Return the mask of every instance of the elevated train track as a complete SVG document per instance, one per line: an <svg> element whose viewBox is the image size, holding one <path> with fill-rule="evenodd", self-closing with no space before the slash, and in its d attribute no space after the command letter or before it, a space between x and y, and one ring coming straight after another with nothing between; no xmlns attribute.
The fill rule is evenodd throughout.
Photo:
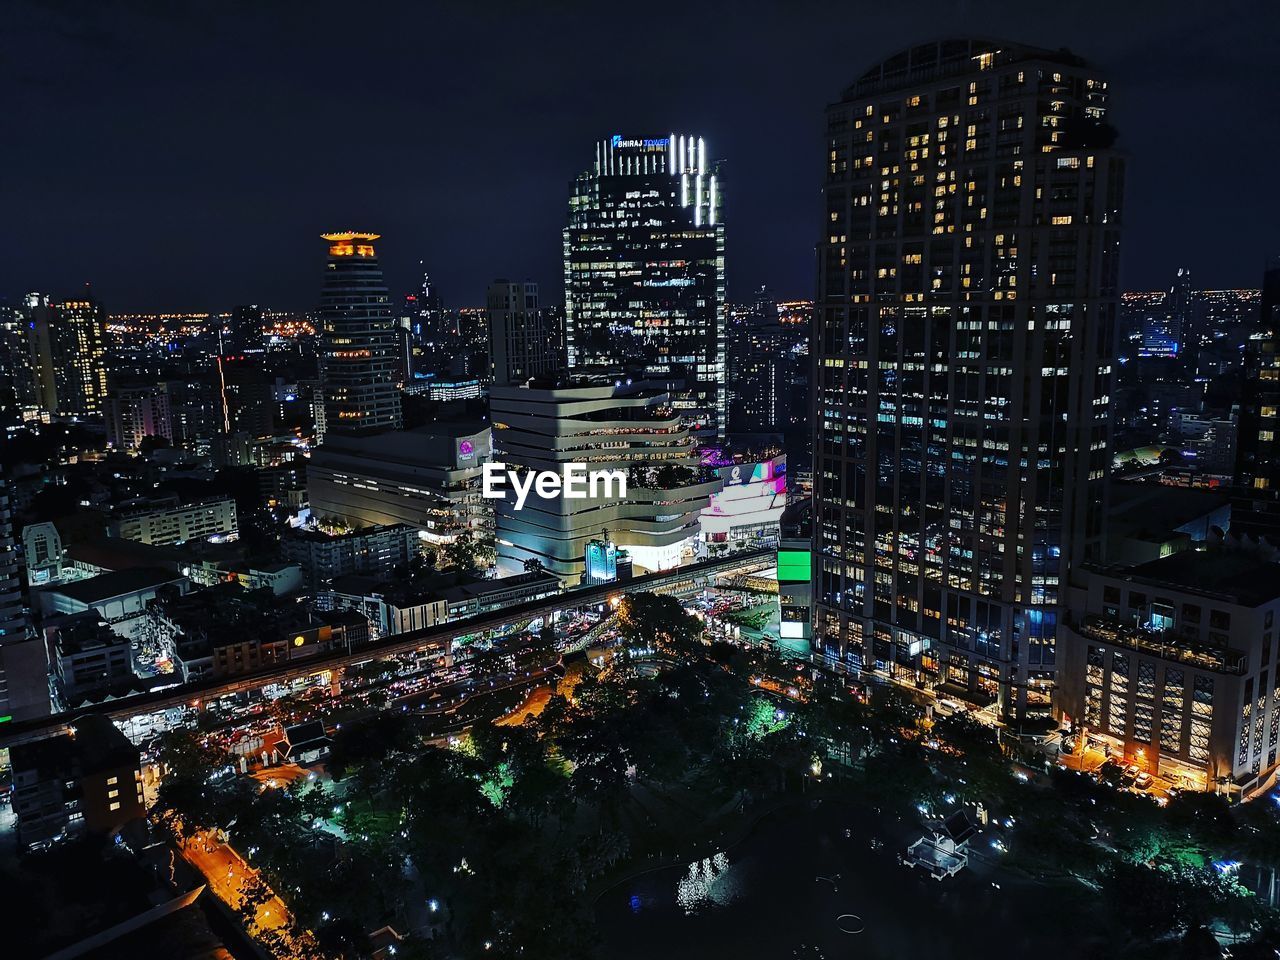
<svg viewBox="0 0 1280 960"><path fill-rule="evenodd" d="M304 660L274 665L245 675L210 679L108 701L67 712L0 725L0 747L45 738L68 730L71 721L89 714L105 715L116 721L178 707L198 707L202 702L308 677L376 659L432 650L447 651L452 642L460 637L497 628L513 622L528 621L552 612L606 602L612 597L631 592L651 592L677 595L691 593L714 584L718 576L730 571L765 567L776 561L776 550L767 549L742 552L620 582L580 588L550 597L383 638L351 650L337 650Z"/></svg>

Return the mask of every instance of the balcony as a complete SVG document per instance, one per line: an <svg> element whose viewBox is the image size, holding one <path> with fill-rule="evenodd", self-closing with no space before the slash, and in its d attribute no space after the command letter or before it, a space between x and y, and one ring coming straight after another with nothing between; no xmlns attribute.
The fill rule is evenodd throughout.
<svg viewBox="0 0 1280 960"><path fill-rule="evenodd" d="M1151 655L1161 659L1223 674L1242 675L1247 671L1247 657L1245 653L1228 649L1213 648L1178 635L1172 630L1158 631L1125 625L1103 616L1086 615L1076 628L1080 635L1089 639Z"/></svg>

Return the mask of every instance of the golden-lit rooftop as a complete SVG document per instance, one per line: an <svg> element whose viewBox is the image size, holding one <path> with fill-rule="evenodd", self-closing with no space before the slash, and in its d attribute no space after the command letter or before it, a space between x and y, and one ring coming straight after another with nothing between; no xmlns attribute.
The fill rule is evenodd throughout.
<svg viewBox="0 0 1280 960"><path fill-rule="evenodd" d="M379 239L381 235L374 233L346 231L348 232L327 233L321 235L322 239L332 242L348 242L357 240L372 241Z"/></svg>

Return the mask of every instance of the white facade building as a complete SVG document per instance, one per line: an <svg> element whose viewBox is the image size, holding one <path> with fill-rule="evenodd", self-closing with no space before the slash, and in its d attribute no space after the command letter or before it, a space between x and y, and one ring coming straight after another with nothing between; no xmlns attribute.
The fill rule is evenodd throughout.
<svg viewBox="0 0 1280 960"><path fill-rule="evenodd" d="M694 558L699 530L699 514L723 485L718 475L701 467L694 440L663 385L602 377L579 377L559 380L535 380L524 386L494 386L490 399L496 460L511 470L563 473L566 464L583 464L588 471L623 471L628 479L625 496L592 495L576 499L530 491L519 509L512 493L495 502L498 567L507 572L521 572L530 560L574 586L583 578L586 545L607 530L609 539L632 556L637 572L667 569Z"/></svg>

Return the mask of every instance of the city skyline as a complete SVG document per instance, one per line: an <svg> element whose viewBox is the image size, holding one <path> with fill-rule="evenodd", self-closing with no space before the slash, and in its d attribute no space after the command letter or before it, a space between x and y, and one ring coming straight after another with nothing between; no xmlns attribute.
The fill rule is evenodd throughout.
<svg viewBox="0 0 1280 960"><path fill-rule="evenodd" d="M494 276L527 277L542 285L544 303L559 303L558 237L567 217L564 196L593 140L633 130L698 129L723 161L731 301L764 283L786 298L810 295L821 170L812 160L822 140L820 104L835 101L864 65L935 35L989 35L1072 49L1113 77L1113 114L1136 180L1129 197L1123 288L1160 288L1170 261L1186 266L1207 287L1253 286L1269 252L1265 228L1280 201L1248 191L1263 182L1278 131L1265 118L1276 80L1265 68L1265 40L1254 39L1247 3L1237 17L1203 20L1194 12L1147 4L1108 11L1110 29L1100 32L1086 12L1051 25L1015 8L941 4L910 16L865 7L838 12L809 7L794 17L766 5L729 19L694 10L688 35L626 36L568 5L534 22L514 9L483 25L468 14L345 23L343 34L272 11L250 13L255 42L237 75L222 78L220 53L243 38L220 23L128 4L70 24L51 8L20 7L3 58L17 99L16 127L76 129L94 148L15 152L6 157L6 182L24 185L4 200L11 224L25 238L10 262L12 281L65 297L89 280L108 310L211 309L252 301L298 310L314 306L315 267L301 239L343 223L377 230L387 237L386 273L393 296L415 288L423 260L449 306L479 304ZM372 153L316 139L318 117L357 101L386 131L386 146ZM1193 115L1197 142L1230 144L1215 187L1189 190L1180 172ZM347 86L324 79L327 62L365 41L382 52L370 80ZM596 61L597 81L584 86L571 63L602 37L610 37L610 56ZM532 84L525 70L490 66L531 52L541 68ZM238 254L248 226L272 260ZM495 52L473 61L462 57L479 30ZM344 167L374 174L335 180L332 171ZM1192 81L1183 67L1193 59L1206 67ZM1230 246L1214 241L1223 232L1239 239ZM290 43L269 46L288 27ZM487 249L483 262L466 252ZM182 42L197 30L203 42ZM11 301L26 291L4 289Z"/></svg>
<svg viewBox="0 0 1280 960"><path fill-rule="evenodd" d="M0 285L0 884L12 907L0 940L15 960L55 956L352 960L820 958L842 956L1257 960L1280 956L1280 300L1269 37L1232 6L1215 10L926 1L909 9L747 1L638 11L563 0L547 9L495 2L475 11L223 2L214 13L133 0L94 7L20 1L1 78L20 100L0 177L15 238Z"/></svg>

